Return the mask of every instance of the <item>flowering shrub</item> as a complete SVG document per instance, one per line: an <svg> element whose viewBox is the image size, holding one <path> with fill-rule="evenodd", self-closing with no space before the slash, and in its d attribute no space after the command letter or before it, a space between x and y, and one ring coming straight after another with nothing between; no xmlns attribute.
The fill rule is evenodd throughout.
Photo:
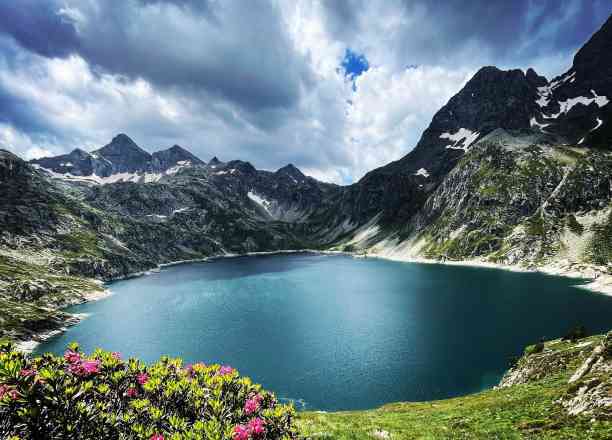
<svg viewBox="0 0 612 440"><path fill-rule="evenodd" d="M78 345L72 344L62 358L49 354L34 358L16 351L10 343L0 344L0 438L25 439L144 439L148 440L213 439L243 440L292 439L298 437L291 423L294 411L291 406L278 404L273 394L265 391L229 366L194 364L183 367L181 360L163 357L156 363L148 366L136 359L122 360L120 354L96 350L90 357L80 352Z"/></svg>

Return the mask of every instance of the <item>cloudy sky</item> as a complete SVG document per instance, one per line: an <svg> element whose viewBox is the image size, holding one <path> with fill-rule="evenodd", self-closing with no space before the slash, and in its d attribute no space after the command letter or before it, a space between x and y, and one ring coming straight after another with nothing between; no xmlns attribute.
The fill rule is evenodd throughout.
<svg viewBox="0 0 612 440"><path fill-rule="evenodd" d="M576 50L600 27L612 11L612 0L456 0L433 2L426 0L235 0L1 0L0 5L0 148L10 149L27 159L66 152L78 147L89 150L100 147L121 131L127 133L142 147L152 152L178 143L206 160L216 154L221 160L244 159L263 169L274 169L291 162L313 176L338 183L354 182L370 169L401 157L412 149L433 115L482 65L525 69L531 66L550 79L568 68Z"/></svg>

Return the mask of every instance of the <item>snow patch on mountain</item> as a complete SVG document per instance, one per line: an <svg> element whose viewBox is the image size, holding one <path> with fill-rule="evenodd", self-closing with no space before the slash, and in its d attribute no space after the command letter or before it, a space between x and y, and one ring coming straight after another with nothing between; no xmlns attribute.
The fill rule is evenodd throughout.
<svg viewBox="0 0 612 440"><path fill-rule="evenodd" d="M218 171L213 174L217 175L221 175L234 174L237 172L237 169L229 169L231 170L226 170Z"/></svg>
<svg viewBox="0 0 612 440"><path fill-rule="evenodd" d="M593 97L587 97L581 96L558 102L560 109L558 113L551 115L544 115L544 119L554 119L558 118L561 114L565 114L569 112L574 106L579 104L587 106L594 102L600 108L608 104L609 102L608 98L602 95L598 95L595 91L591 89L591 93L593 94Z"/></svg>
<svg viewBox="0 0 612 440"><path fill-rule="evenodd" d="M163 174L159 173L148 173L144 174L144 183L148 183L157 182L162 178Z"/></svg>
<svg viewBox="0 0 612 440"><path fill-rule="evenodd" d="M547 85L539 87L537 89L539 97L535 102L541 107L546 107L549 103L552 92L557 88L567 82L574 83L575 79L576 72L570 72L572 73L567 73L562 76L557 80L553 81Z"/></svg>
<svg viewBox="0 0 612 440"><path fill-rule="evenodd" d="M536 119L535 117L532 117L530 121L530 126L533 127L538 127L541 131L545 131L543 129L548 126L551 124L549 124L539 123Z"/></svg>
<svg viewBox="0 0 612 440"><path fill-rule="evenodd" d="M575 81L575 72L572 72L563 76L559 80L553 81L549 84L545 86L538 87L537 89L539 97L535 102L541 107L545 107L549 104L551 95L554 90L561 85L569 80L570 84Z"/></svg>
<svg viewBox="0 0 612 440"><path fill-rule="evenodd" d="M460 128L456 133L452 134L447 132L440 135L440 138L450 140L455 142L446 146L447 149L457 149L467 151L470 146L479 136L479 132L472 132L471 130L464 128Z"/></svg>
<svg viewBox="0 0 612 440"><path fill-rule="evenodd" d="M175 174L182 169L191 166L191 161L186 160L184 161L177 161L176 165L166 170L166 174Z"/></svg>
<svg viewBox="0 0 612 440"><path fill-rule="evenodd" d="M260 206L271 216L273 216L272 211L271 213L272 202L269 201L250 190L247 194L248 198Z"/></svg>
<svg viewBox="0 0 612 440"><path fill-rule="evenodd" d="M42 171L52 178L66 181L79 182L90 184L101 185L123 182L144 183L148 183L157 182L161 179L163 175L159 173L130 173L126 172L113 174L105 177L94 174L88 175L76 175L69 173L59 173L36 164L31 165L36 169Z"/></svg>
<svg viewBox="0 0 612 440"><path fill-rule="evenodd" d="M590 132L592 132L600 128L603 123L602 119L598 118L596 118L596 126L594 128L590 129Z"/></svg>
<svg viewBox="0 0 612 440"><path fill-rule="evenodd" d="M142 176L132 173L119 173L106 177L101 177L94 174L86 176L74 175L70 173L57 173L52 170L44 168L36 164L32 164L34 168L44 172L52 178L69 181L76 181L95 184L103 184L119 182L138 182Z"/></svg>
<svg viewBox="0 0 612 440"><path fill-rule="evenodd" d="M422 176L426 178L430 177L429 176L429 172L424 168L420 168L414 175L418 176Z"/></svg>

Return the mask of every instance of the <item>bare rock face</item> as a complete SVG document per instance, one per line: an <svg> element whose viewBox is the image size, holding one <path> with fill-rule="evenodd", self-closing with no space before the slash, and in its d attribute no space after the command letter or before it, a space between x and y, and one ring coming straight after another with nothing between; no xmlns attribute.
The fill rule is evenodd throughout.
<svg viewBox="0 0 612 440"><path fill-rule="evenodd" d="M508 371L499 384L498 389L527 383L543 379L569 370L570 374L567 384L567 389L564 395L556 401L570 416L584 415L597 419L612 419L612 330L599 342L590 338L573 342L553 341L545 343L542 351L537 353L528 350L513 368Z"/></svg>
<svg viewBox="0 0 612 440"><path fill-rule="evenodd" d="M557 341L551 341L545 345L544 349L540 353L526 354L520 359L516 366L510 369L504 376L497 388L503 388L523 384L542 379L546 377L566 370L571 363L579 356L584 356L584 350L578 346L563 350L556 350L552 348Z"/></svg>
<svg viewBox="0 0 612 440"><path fill-rule="evenodd" d="M566 395L558 401L570 415L588 415L597 418L612 419L612 331L607 334L602 343L595 348L591 354L569 380L570 386Z"/></svg>

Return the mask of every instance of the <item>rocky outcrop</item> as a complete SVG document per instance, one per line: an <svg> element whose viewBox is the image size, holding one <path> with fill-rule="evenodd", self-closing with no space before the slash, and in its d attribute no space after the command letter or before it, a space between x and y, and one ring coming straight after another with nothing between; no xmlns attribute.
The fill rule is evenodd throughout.
<svg viewBox="0 0 612 440"><path fill-rule="evenodd" d="M46 295L49 295L60 291L60 287L52 284L48 281L44 279L35 279L33 280L17 280L11 283L6 289L9 295L19 300L26 301L35 301Z"/></svg>
<svg viewBox="0 0 612 440"><path fill-rule="evenodd" d="M547 342L540 353L535 353L528 348L525 355L503 376L498 388L505 388L532 382L562 374L568 374L566 391L556 402L570 416L583 415L598 419L612 419L612 331L603 337L593 337L570 342L559 340Z"/></svg>
<svg viewBox="0 0 612 440"><path fill-rule="evenodd" d="M567 393L558 401L570 415L585 415L603 418L612 419L612 332L609 332L600 344L595 347L591 354L569 379L570 386Z"/></svg>

